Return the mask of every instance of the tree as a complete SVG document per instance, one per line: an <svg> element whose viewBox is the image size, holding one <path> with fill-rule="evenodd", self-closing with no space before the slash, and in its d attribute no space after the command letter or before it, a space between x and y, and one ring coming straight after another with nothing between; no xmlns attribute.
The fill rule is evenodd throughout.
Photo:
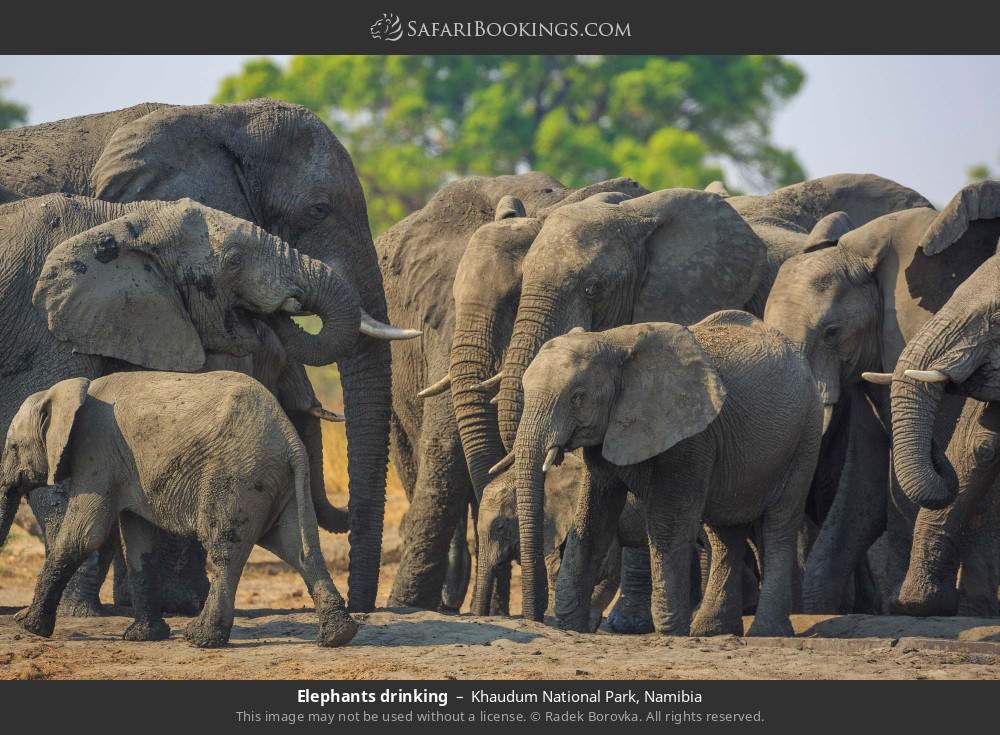
<svg viewBox="0 0 1000 735"><path fill-rule="evenodd" d="M752 188L770 188L802 179L805 173L792 152L777 148L769 139L773 112L800 89L804 76L797 66L776 56L441 56L296 56L284 67L265 57L247 62L240 73L222 79L215 102L230 102L270 96L305 105L327 122L352 154L367 194L373 230L377 233L424 204L441 184L454 176L543 170L571 187L614 176L631 176L653 190L670 186L700 187L723 176L723 164L736 169Z"/></svg>
<svg viewBox="0 0 1000 735"><path fill-rule="evenodd" d="M969 167L966 174L969 183L975 183L995 178L992 171L988 165L983 163L981 163Z"/></svg>
<svg viewBox="0 0 1000 735"><path fill-rule="evenodd" d="M27 108L17 103L3 99L2 93L0 96L0 129L5 129L21 125L27 122ZM9 80L4 79L0 79L0 94L5 87L9 85Z"/></svg>

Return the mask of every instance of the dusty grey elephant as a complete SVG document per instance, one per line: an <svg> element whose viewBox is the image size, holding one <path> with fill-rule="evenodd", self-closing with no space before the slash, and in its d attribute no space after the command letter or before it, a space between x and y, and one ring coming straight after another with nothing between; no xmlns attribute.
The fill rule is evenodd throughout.
<svg viewBox="0 0 1000 735"><path fill-rule="evenodd" d="M721 311L689 328L669 323L634 324L598 332L575 331L547 342L524 375L525 411L516 436L513 453L519 515L524 615L539 620L547 585L541 566L541 505L544 475L567 451L583 447L590 482L581 499L564 554L556 592L556 612L561 626L585 631L596 565L602 558L624 503L624 493L612 489L615 478L640 499L645 516L653 581L652 612L656 631L667 634L742 633L741 576L743 546L751 524L760 524L763 553L763 588L750 634L788 635L794 597L796 542L819 449L823 414L809 368L791 342L746 312ZM690 600L690 555L704 521L711 529L712 563L705 597L692 624Z"/></svg>
<svg viewBox="0 0 1000 735"><path fill-rule="evenodd" d="M783 261L818 241L828 241L841 224L836 212L845 212L853 224L861 224L880 214L927 203L918 193L891 181L872 175L841 174L786 187L766 196L724 198L716 194L680 189L668 189L616 205L595 199L559 210L547 219L525 259L519 310L504 362L498 404L498 418L503 442L509 450L521 412L521 376L543 342L577 326L596 330L645 320L690 324L721 308L745 308L760 316L774 276Z"/></svg>
<svg viewBox="0 0 1000 735"><path fill-rule="evenodd" d="M227 105L170 106L146 103L122 110L0 132L0 184L28 197L57 192L81 194L118 202L190 199L252 222L279 237L303 254L337 267L358 293L363 310L382 323L387 319L383 286L368 222L363 191L348 153L317 115L303 107L272 99ZM384 511L391 389L390 350L382 341L365 336L358 339L354 351L339 361L347 420L350 525L349 606L363 612L374 607L378 580ZM322 482L322 445L318 418L307 416L293 419L309 452L313 482ZM195 569L181 580L195 586L205 573Z"/></svg>
<svg viewBox="0 0 1000 735"><path fill-rule="evenodd" d="M0 430L5 430L19 405L29 395L60 380L78 376L90 378L134 367L191 372L213 367L219 354L237 357L268 354L267 364L285 358L321 366L353 352L360 332L375 322L359 307L360 299L351 282L329 265L298 252L255 225L189 200L116 204L88 198L58 194L27 199L0 207L0 309L13 317L0 326L6 348L0 359L0 371L5 377L0 393ZM272 389L284 398L289 415L313 416L319 407L299 366L275 374ZM55 536L66 493L39 489L29 499L48 538ZM92 573L75 579L75 599L66 611L95 613L99 606L97 595L102 575ZM199 609L205 591L187 582L178 589L166 579L163 593L176 605L190 612ZM345 518L329 504L321 481L311 487L321 525L330 530L344 530ZM323 328L313 336L296 327L287 316L305 310L322 316Z"/></svg>
<svg viewBox="0 0 1000 735"><path fill-rule="evenodd" d="M477 583L471 609L476 615L509 614L510 564L520 560L516 488L513 472L508 471L493 479L486 487L480 500L478 523ZM622 596L627 599L622 604L635 609L630 618L644 619L649 625L633 632L652 632L652 623L649 611L650 591L648 560L623 564L621 557L625 548L645 551L648 547L643 516L636 502L627 502L619 519L617 534L608 551L597 575L590 606L589 626L592 631L599 626L605 610L621 586ZM554 611L555 582L559 572L562 550L568 533L573 524L580 491L586 481L584 463L575 454L567 454L563 462L545 474L543 548L549 588L548 610ZM636 568L645 569L645 575L628 576ZM499 600L499 609L490 608Z"/></svg>
<svg viewBox="0 0 1000 735"><path fill-rule="evenodd" d="M887 525L888 439L881 427L891 425L888 392L884 387L862 383L863 374L885 383L889 378L878 371L892 370L906 342L941 308L957 287L994 253L1000 228L1000 209L968 208L970 198L988 205L990 184L968 186L941 214L928 205L887 214L854 229L833 242L821 242L816 249L791 258L781 267L766 304L765 321L783 332L805 352L828 410L845 394L852 394L852 415L867 416L865 429L858 431L862 440L853 444L852 465L865 470L852 481L842 483L831 508L832 519L823 526L807 567L804 583L804 605L809 612L837 612L849 572ZM959 231L952 224L961 212L967 226ZM906 555L910 543L906 538L893 553ZM939 244L928 251L920 244L932 241ZM961 411L960 401L952 406L954 417ZM872 417L877 415L879 423L872 428ZM865 407L870 400L876 413Z"/></svg>
<svg viewBox="0 0 1000 735"><path fill-rule="evenodd" d="M199 375L165 372L119 373L94 380L71 378L30 396L19 409L7 433L0 470L0 545L4 541L21 496L33 488L52 485L66 478L70 488L66 514L40 571L32 604L14 618L26 631L47 637L52 634L61 593L80 564L121 529L132 592L135 621L124 633L126 640L163 640L171 631L162 616L156 563L158 529L199 538L214 566L214 576L203 611L186 627L185 638L197 647L215 647L227 644L233 622L235 592L244 565L255 543L267 548L301 574L314 601L320 622L319 645L338 646L352 639L358 628L330 577L322 557L310 486L308 457L299 436L273 395L255 380L235 372L215 371Z"/></svg>
<svg viewBox="0 0 1000 735"><path fill-rule="evenodd" d="M422 329L424 338L393 347L393 459L411 504L405 519L403 556L390 598L393 605L457 610L465 598L470 566L464 524L468 502L475 502L475 494L459 436L448 376L457 320L453 290L460 261L481 226L494 221L505 227L509 217L533 216L575 194L548 176L534 172L515 176L469 177L447 184L424 206L379 236L377 243L391 318L397 323ZM490 319L511 321L515 306L504 301L501 280L506 282L508 274L497 272L494 280L482 284L484 298L493 299ZM637 188L633 181L615 180L606 185ZM510 332L500 331L497 341L504 341ZM488 331L476 339L494 339Z"/></svg>

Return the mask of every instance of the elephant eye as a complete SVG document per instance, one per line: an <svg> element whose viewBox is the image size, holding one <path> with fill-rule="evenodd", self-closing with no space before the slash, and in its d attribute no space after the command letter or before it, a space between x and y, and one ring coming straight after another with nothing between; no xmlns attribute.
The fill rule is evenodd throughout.
<svg viewBox="0 0 1000 735"><path fill-rule="evenodd" d="M331 213L332 209L328 203L320 202L312 205L309 209L309 216L317 221L325 218Z"/></svg>
<svg viewBox="0 0 1000 735"><path fill-rule="evenodd" d="M582 406L584 401L585 393L584 389L578 387L573 393L570 398L570 402L574 409L578 409Z"/></svg>
<svg viewBox="0 0 1000 735"><path fill-rule="evenodd" d="M601 290L601 283L596 279L589 279L584 288L584 292L587 297L592 299L599 295Z"/></svg>
<svg viewBox="0 0 1000 735"><path fill-rule="evenodd" d="M983 439L977 446L975 450L976 458L981 461L986 461L990 460L994 457L996 450L996 442L992 439Z"/></svg>
<svg viewBox="0 0 1000 735"><path fill-rule="evenodd" d="M237 268L243 265L243 253L238 250L232 250L226 255L225 262L227 268Z"/></svg>
<svg viewBox="0 0 1000 735"><path fill-rule="evenodd" d="M833 343L837 341L841 333L841 329L839 325L828 325L823 331L823 340L829 343Z"/></svg>

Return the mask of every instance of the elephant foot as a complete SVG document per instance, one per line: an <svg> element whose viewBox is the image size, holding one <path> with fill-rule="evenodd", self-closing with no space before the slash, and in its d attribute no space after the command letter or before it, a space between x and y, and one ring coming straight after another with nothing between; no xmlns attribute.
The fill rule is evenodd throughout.
<svg viewBox="0 0 1000 735"><path fill-rule="evenodd" d="M795 633L788 615L782 617L769 619L759 615L756 615L747 633L747 636L758 637L794 637Z"/></svg>
<svg viewBox="0 0 1000 735"><path fill-rule="evenodd" d="M15 614L14 619L19 626L26 631L35 635L47 638L51 636L54 629L55 621L55 614L46 615L39 612L30 607L28 607Z"/></svg>
<svg viewBox="0 0 1000 735"><path fill-rule="evenodd" d="M906 579L897 596L890 604L890 612L894 614L924 617L933 616L955 616L958 610L959 594L957 588L952 585L937 585L915 584Z"/></svg>
<svg viewBox="0 0 1000 735"><path fill-rule="evenodd" d="M649 609L637 609L623 603L621 597L607 617L608 626L613 632L621 634L646 634L654 632L654 625Z"/></svg>
<svg viewBox="0 0 1000 735"><path fill-rule="evenodd" d="M68 597L64 595L58 607L58 614L71 617L100 617L108 614L97 598L88 597Z"/></svg>
<svg viewBox="0 0 1000 735"><path fill-rule="evenodd" d="M154 641L165 640L169 638L171 630L168 624L162 619L156 620L138 620L132 623L125 631L123 635L123 640L134 641Z"/></svg>
<svg viewBox="0 0 1000 735"><path fill-rule="evenodd" d="M323 616L320 625L320 633L317 643L323 647L336 647L344 645L351 641L361 627L345 609L337 609Z"/></svg>
<svg viewBox="0 0 1000 735"><path fill-rule="evenodd" d="M193 646L201 648L217 648L227 645L230 635L230 629L205 623L199 616L185 627L184 638Z"/></svg>
<svg viewBox="0 0 1000 735"><path fill-rule="evenodd" d="M595 608L591 608L589 618L589 632L595 632L599 629L603 619L603 609Z"/></svg>
<svg viewBox="0 0 1000 735"><path fill-rule="evenodd" d="M743 636L742 618L715 614L699 614L694 617L690 630L690 636L703 637L725 635Z"/></svg>

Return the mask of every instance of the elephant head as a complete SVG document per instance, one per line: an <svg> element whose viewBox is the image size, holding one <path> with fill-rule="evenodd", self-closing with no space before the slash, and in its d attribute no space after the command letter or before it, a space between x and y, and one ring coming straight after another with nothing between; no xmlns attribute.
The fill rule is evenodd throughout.
<svg viewBox="0 0 1000 735"><path fill-rule="evenodd" d="M877 382L881 370L892 370L904 345L945 302L958 285L995 251L997 223L990 223L986 207L966 219L967 228L959 232L942 224L953 219L954 202L942 214L927 206L885 214L841 235L834 231L825 236L817 236L804 253L790 258L781 266L767 300L764 320L798 345L808 359L824 403L827 421L846 386L860 381L865 376ZM936 243L944 239L956 244L948 253L937 255L944 247L928 250L918 246L932 237ZM984 185L975 185L968 191L984 191Z"/></svg>
<svg viewBox="0 0 1000 735"><path fill-rule="evenodd" d="M504 196L497 205L494 220L478 228L471 237L458 266L454 282L455 325L450 356L449 383L458 426L467 462L476 492L480 494L489 480L488 469L504 455L503 446L497 430L496 410L489 400L499 380L495 377L511 334L520 298L523 261L547 218L561 207L601 194L611 198L627 198L648 192L636 182L625 177L601 182L570 192L560 201L527 215L526 207L518 197Z"/></svg>
<svg viewBox="0 0 1000 735"><path fill-rule="evenodd" d="M147 204L65 240L48 253L32 296L35 306L46 314L50 332L79 352L107 356L155 370L196 371L204 367L206 350L244 356L261 348L262 331L256 324L256 316L269 315L269 322L289 355L307 364L324 365L352 352L360 331L392 332L385 324L374 330L369 326L375 321L361 309L355 287L331 266L300 253L253 224L186 199L174 202ZM317 314L324 324L317 334L309 334L297 327L288 316L306 311Z"/></svg>
<svg viewBox="0 0 1000 735"><path fill-rule="evenodd" d="M174 200L186 197L254 223L288 243L301 253L337 268L358 294L362 308L376 320L387 322L385 294L369 224L362 188L349 154L325 124L306 107L267 99L227 105L167 106L156 108L119 127L109 138L90 174L90 193L108 201ZM350 544L350 609L369 610L374 606L378 577L383 521L391 391L391 358L388 345L362 335L351 354L338 361L343 387L347 426L351 521Z"/></svg>
<svg viewBox="0 0 1000 735"><path fill-rule="evenodd" d="M547 217L522 263L523 278L517 315L503 365L498 404L500 432L506 446L512 446L522 408L521 377L543 343L576 327L598 331L619 325L645 321L694 322L720 309L743 307L752 296L767 267L765 246L744 219L719 194L685 189L668 189L622 201L599 195L558 208Z"/></svg>
<svg viewBox="0 0 1000 735"><path fill-rule="evenodd" d="M893 442L893 466L902 489L911 500L926 508L940 508L951 502L957 493L959 483L951 464L932 436L936 415L945 390L985 401L1000 401L1000 280L1000 255L994 255L980 266L911 340L900 356L891 379L891 399ZM923 241L925 252L934 250L937 243L930 236ZM933 227L929 235L941 230ZM949 214L947 208L940 217Z"/></svg>
<svg viewBox="0 0 1000 735"><path fill-rule="evenodd" d="M75 378L59 382L49 389L31 395L21 405L9 426L0 458L0 546L4 543L16 513L21 497L34 488L45 485L52 485L64 478L65 472L64 454L69 442L76 415L85 402L90 381L84 378Z"/></svg>
<svg viewBox="0 0 1000 735"><path fill-rule="evenodd" d="M545 474L571 449L600 446L603 459L617 466L636 465L666 451L679 442L704 430L720 413L727 393L715 366L688 329L675 324L635 324L597 332L574 331L545 343L524 374L525 410L513 444L513 468L517 490L524 617L540 620L547 600L546 581L541 562L542 536L541 513Z"/></svg>

